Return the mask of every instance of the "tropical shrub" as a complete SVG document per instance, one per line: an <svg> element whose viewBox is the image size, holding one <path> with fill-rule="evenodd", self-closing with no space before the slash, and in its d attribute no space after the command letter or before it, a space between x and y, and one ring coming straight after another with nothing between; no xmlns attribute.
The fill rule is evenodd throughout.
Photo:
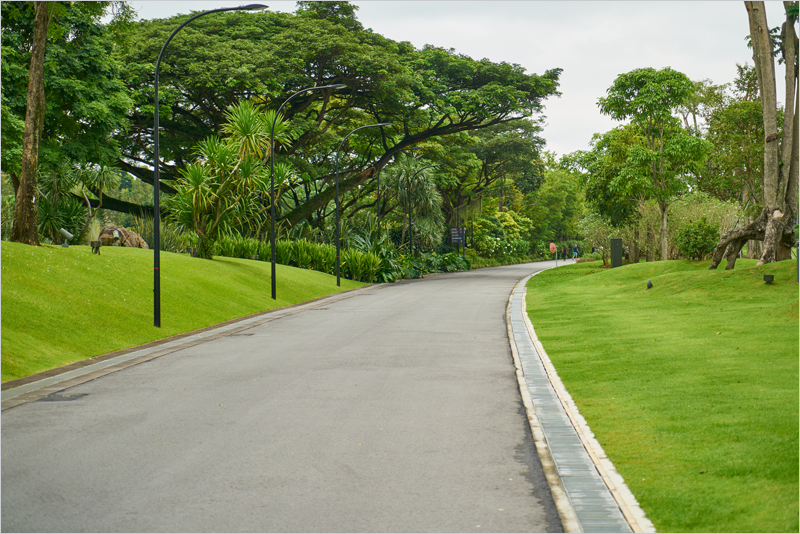
<svg viewBox="0 0 800 534"><path fill-rule="evenodd" d="M292 241L278 239L275 242L275 247L276 263L284 265L295 265L294 260L294 245ZM271 261L271 244L267 243L269 253L262 258L266 261Z"/></svg>
<svg viewBox="0 0 800 534"><path fill-rule="evenodd" d="M675 236L675 243L679 251L685 256L692 259L702 260L708 254L713 251L720 236L719 227L707 221L704 215L700 220L693 222L689 222L679 229Z"/></svg>
<svg viewBox="0 0 800 534"><path fill-rule="evenodd" d="M188 252L189 247L196 247L197 236L191 232L185 232L180 226L161 219L159 228L160 248L162 251L178 253L184 253ZM147 216L143 217L134 217L131 230L140 235L150 248L154 248L154 225L152 217Z"/></svg>
<svg viewBox="0 0 800 534"><path fill-rule="evenodd" d="M260 228L266 219L269 206L264 200L262 192L268 190L270 185L270 171L262 165L264 157L270 152L270 131L272 114L263 111L248 99L228 108L225 114L227 121L221 128L226 137L211 136L198 143L196 150L197 159L179 171L180 178L170 183L177 193L166 199L165 204L170 211L170 218L185 227L194 230L198 236L197 257L210 259L214 250L213 243L227 234L233 233L235 228ZM286 164L281 164L280 169L276 165L276 180L279 188L285 187L289 174ZM287 130L280 119L282 131ZM282 132L284 142L286 138Z"/></svg>

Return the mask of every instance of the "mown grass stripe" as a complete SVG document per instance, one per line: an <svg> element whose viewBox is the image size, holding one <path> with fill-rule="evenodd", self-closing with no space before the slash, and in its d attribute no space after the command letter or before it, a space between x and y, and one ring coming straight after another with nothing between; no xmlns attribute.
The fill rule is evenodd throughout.
<svg viewBox="0 0 800 534"><path fill-rule="evenodd" d="M795 260L755 268L753 260L740 260L735 271L707 271L708 262L671 261L638 264L607 271L592 263L571 265L539 274L528 282L528 313L540 340L579 409L605 451L659 531L698 532L796 532L798 528L798 293ZM763 274L774 274L774 284L763 283Z"/></svg>

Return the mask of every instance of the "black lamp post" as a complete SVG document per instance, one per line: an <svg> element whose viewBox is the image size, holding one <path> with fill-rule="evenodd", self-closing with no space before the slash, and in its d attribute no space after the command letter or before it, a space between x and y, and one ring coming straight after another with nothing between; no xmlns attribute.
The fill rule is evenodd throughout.
<svg viewBox="0 0 800 534"><path fill-rule="evenodd" d="M158 94L160 66L164 51L174 36L186 25L198 18L212 13L245 10L261 10L269 6L258 4L251 4L243 6L210 10L200 13L190 18L173 31L163 46L158 57L155 72L155 81L154 85L155 95L154 102L155 106L154 113L154 234L153 244L154 252L154 326L161 327L160 292L160 196L160 184L159 107L159 98Z"/></svg>
<svg viewBox="0 0 800 534"><path fill-rule="evenodd" d="M340 286L340 216L339 193L339 154L343 145L350 135L362 129L373 127L391 126L393 123L380 123L363 126L355 129L346 135L337 149L336 156L336 186L335 195L336 217L336 266L337 286Z"/></svg>
<svg viewBox="0 0 800 534"><path fill-rule="evenodd" d="M275 114L271 129L270 146L270 193L271 233L271 297L276 301L276 268L275 235L275 218L276 216L274 178L274 130L279 115L284 106L295 97L303 93L315 90L330 89L340 89L348 87L343 84L328 85L306 88L295 93L285 100L281 105Z"/></svg>
<svg viewBox="0 0 800 534"><path fill-rule="evenodd" d="M420 168L407 182L407 201L409 217L409 230L410 252L413 257L413 245L412 222L412 217L410 197L410 187L417 175L418 175L424 170L430 168L437 167L446 166L446 164L433 164Z"/></svg>

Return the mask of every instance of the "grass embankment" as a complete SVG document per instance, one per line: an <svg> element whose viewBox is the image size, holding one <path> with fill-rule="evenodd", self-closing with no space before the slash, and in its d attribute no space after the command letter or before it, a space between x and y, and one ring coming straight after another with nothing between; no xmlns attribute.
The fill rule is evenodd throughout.
<svg viewBox="0 0 800 534"><path fill-rule="evenodd" d="M734 271L706 270L710 262L670 261L631 265L612 270L599 268L600 262L572 265L542 273L529 280L527 302L529 317L563 381L602 446L660 532L798 532L798 291L795 260L755 268L755 260L739 259ZM775 274L774 285L765 284L762 274ZM646 281L651 280L654 288L646 290Z"/></svg>
<svg viewBox="0 0 800 534"><path fill-rule="evenodd" d="M336 287L335 277L318 272L277 265L277 301L271 298L270 263L219 257L211 261L165 252L161 253L161 328L153 327L153 251L120 247L102 247L100 255L93 255L89 246L60 247L56 246L35 247L2 241L2 382L11 380L116 350L127 348L258 312L310 300L366 284L342 279L340 288Z"/></svg>

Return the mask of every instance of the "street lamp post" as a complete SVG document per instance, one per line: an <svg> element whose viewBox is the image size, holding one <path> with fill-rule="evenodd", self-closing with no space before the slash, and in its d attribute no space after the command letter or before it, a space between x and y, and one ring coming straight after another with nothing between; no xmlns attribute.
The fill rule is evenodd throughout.
<svg viewBox="0 0 800 534"><path fill-rule="evenodd" d="M293 94L282 103L276 113L271 127L270 146L270 193L271 235L271 297L276 301L276 276L275 227L276 209L274 179L274 131L277 120L281 111L286 104L295 97L303 93L315 90L330 89L340 89L348 87L342 83L322 86L312 87L303 89Z"/></svg>
<svg viewBox="0 0 800 534"><path fill-rule="evenodd" d="M335 195L336 217L336 268L337 286L340 286L340 215L339 192L339 153L346 140L354 133L362 129L373 127L391 126L393 123L380 123L363 126L355 129L346 135L337 149L336 156L336 184Z"/></svg>
<svg viewBox="0 0 800 534"><path fill-rule="evenodd" d="M160 290L160 183L159 106L159 77L161 61L166 48L174 36L185 26L199 17L218 12L248 10L258 10L265 9L269 6L258 4L250 4L243 6L228 8L221 8L205 11L190 18L173 31L163 46L159 54L155 70L155 78L154 89L155 93L154 102L155 106L154 113L154 235L153 243L154 255L154 326L161 328Z"/></svg>
<svg viewBox="0 0 800 534"><path fill-rule="evenodd" d="M413 245L412 222L412 218L410 196L410 189L411 185L416 177L418 175L424 170L429 168L445 166L447 164L433 164L420 168L407 182L407 200L409 223L409 230L410 252L413 257Z"/></svg>

